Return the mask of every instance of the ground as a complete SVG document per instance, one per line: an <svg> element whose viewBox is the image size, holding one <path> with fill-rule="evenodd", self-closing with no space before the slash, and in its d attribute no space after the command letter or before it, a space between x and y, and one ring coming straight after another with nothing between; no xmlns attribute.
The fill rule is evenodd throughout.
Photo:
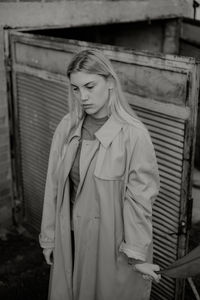
<svg viewBox="0 0 200 300"><path fill-rule="evenodd" d="M18 228L12 227L7 231L0 232L0 299L5 300L46 300L47 296L49 275L49 268L44 261L41 250L39 246L37 238L22 227ZM190 239L190 249L191 249L200 244L200 223L197 223L192 227ZM191 288L186 280L186 293L185 300L196 300ZM200 294L200 276L194 277L194 282L199 294Z"/></svg>
<svg viewBox="0 0 200 300"><path fill-rule="evenodd" d="M39 246L38 241L35 236L31 235L23 228L17 229L14 226L7 231L0 234L0 299L5 300L47 300L49 268L44 261L41 250Z"/></svg>

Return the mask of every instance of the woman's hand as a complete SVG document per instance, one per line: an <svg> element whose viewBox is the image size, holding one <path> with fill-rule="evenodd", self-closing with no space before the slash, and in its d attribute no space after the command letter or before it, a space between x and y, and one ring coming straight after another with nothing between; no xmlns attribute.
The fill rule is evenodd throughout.
<svg viewBox="0 0 200 300"><path fill-rule="evenodd" d="M45 258L46 262L48 265L52 265L53 263L53 248L44 248L43 250L43 254Z"/></svg>
<svg viewBox="0 0 200 300"><path fill-rule="evenodd" d="M160 280L161 279L161 275L154 272L161 270L159 266L155 264L145 263L136 263L134 267L135 270L143 274L143 278L149 280L155 280L158 284Z"/></svg>

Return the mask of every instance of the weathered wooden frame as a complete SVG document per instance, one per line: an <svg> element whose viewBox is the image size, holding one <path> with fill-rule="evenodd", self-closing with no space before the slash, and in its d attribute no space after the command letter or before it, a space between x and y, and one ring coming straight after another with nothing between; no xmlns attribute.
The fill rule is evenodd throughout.
<svg viewBox="0 0 200 300"><path fill-rule="evenodd" d="M188 225L190 222L191 215L187 212L191 202L191 177L194 157L193 153L194 151L195 135L196 113L195 109L197 104L199 84L199 67L196 63L195 59L191 58L176 57L174 61L170 55L166 55L145 53L143 55L140 51L140 59L143 65L147 64L146 56L152 61L152 66L167 58L168 62L167 66L162 64L161 68L173 69L175 68L177 72L187 72L193 65L193 70L190 74L190 77L188 81L188 91L187 100L191 102L186 105L190 105L190 110L184 108L178 112L177 112L172 104L165 104L165 108L168 112L177 117L186 120L191 112L193 117L190 119L185 136L188 142L189 143L185 143L184 154L184 170L188 170L182 174L183 189L181 197L186 200L182 202L181 210L182 212L180 216L181 223L180 230L183 236L179 238L178 257L183 256L187 250L186 241L188 238ZM15 53L15 44L19 41L28 44L30 43L35 46L40 46L40 42L42 41L43 47L49 48L50 47L57 50L64 51L70 48L72 52L76 51L79 47L89 47L91 44L97 48L102 49L102 45L87 43L88 42L72 41L68 40L67 46L63 43L63 39L50 39L44 36L40 37L29 34L11 32L11 52L13 56ZM35 75L47 80L67 82L65 75L53 74L50 72L38 70L34 67L23 66L16 64L14 55L13 57L12 66L15 71L24 71L30 74ZM103 48L104 52L113 60L119 58L123 61L123 54L118 51L118 47L104 45ZM180 281L177 281L176 290L176 299L183 299L184 292L183 291L184 282ZM162 112L164 105L152 102L150 105L139 97L134 100L137 101L144 101L144 104L151 108L156 105L157 110ZM132 56L133 52L137 54L139 52L126 49L125 61L128 62L130 56L130 63L132 60ZM19 145L16 145L16 152L19 156ZM16 110L13 117L17 119L17 112ZM15 86L15 79L13 74L13 86ZM14 99L16 99L16 90L14 90ZM20 165L20 158L18 157L18 168ZM15 129L17 135L17 126Z"/></svg>

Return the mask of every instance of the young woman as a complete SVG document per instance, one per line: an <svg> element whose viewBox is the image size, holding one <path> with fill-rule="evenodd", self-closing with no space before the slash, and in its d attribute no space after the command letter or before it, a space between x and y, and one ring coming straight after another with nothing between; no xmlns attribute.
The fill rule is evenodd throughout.
<svg viewBox="0 0 200 300"><path fill-rule="evenodd" d="M148 131L130 108L125 99L117 76L109 60L100 52L96 50L85 50L75 55L68 67L67 73L69 80L69 97L71 105L70 113L64 117L56 129L53 139L50 154L46 185L40 238L40 242L47 263L52 265L49 289L49 300L149 300L152 279L158 282L161 276L156 273L160 267L152 263L152 205L158 193L159 185L159 177L155 154Z"/></svg>

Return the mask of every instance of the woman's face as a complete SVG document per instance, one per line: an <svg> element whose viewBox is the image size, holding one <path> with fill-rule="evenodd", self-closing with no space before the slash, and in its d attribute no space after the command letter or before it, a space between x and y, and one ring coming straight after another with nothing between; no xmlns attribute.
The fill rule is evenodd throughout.
<svg viewBox="0 0 200 300"><path fill-rule="evenodd" d="M70 78L73 93L80 103L87 114L92 115L97 118L105 117L108 113L109 90L112 86L111 85L111 81L106 79L102 76L95 74L90 74L82 72L74 72L76 73L71 73Z"/></svg>

